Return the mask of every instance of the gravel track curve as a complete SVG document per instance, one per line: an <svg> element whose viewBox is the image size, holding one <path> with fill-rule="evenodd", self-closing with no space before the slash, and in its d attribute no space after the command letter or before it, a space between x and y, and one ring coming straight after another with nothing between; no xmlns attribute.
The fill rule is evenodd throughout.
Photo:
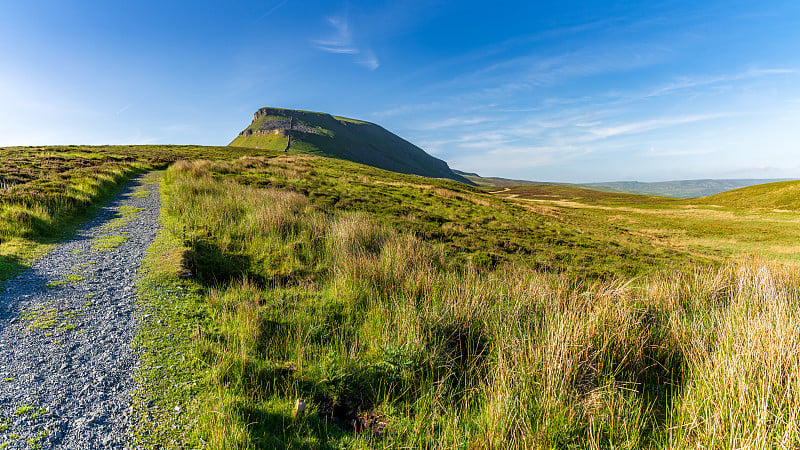
<svg viewBox="0 0 800 450"><path fill-rule="evenodd" d="M130 345L136 329L135 309L136 295L135 276L146 250L156 235L160 205L157 173L136 177L70 240L59 245L25 271L5 284L0 292L0 447L9 449L58 448L79 449L124 448L131 411L131 394L135 387L133 375L138 359Z"/></svg>

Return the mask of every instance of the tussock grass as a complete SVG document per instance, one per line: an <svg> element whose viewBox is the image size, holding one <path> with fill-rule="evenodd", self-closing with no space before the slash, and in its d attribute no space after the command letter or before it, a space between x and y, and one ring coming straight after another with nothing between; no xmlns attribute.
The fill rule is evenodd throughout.
<svg viewBox="0 0 800 450"><path fill-rule="evenodd" d="M202 373L201 389L190 403L196 418L192 438L213 448L565 448L690 448L791 447L800 440L797 423L800 401L798 315L800 278L791 268L767 261L745 260L716 267L652 273L636 278L588 279L544 271L511 262L491 270L468 264L453 264L448 247L393 228L382 215L323 208L301 193L254 185L249 171L262 170L271 163L240 160L222 164L213 162L177 163L164 176L164 211L167 230L185 246L196 278L184 281L202 295L203 310L191 349ZM302 418L291 417L296 399L304 399L309 408Z"/></svg>
<svg viewBox="0 0 800 450"><path fill-rule="evenodd" d="M629 276L664 267L678 267L687 262L708 261L707 255L689 254L662 240L654 240L637 230L631 232L604 218L591 217L587 214L579 216L568 208L542 207L527 202L519 205L492 196L472 187L445 180L429 179L390 172L349 162L306 155L282 154L273 158L250 157L212 165L209 172L212 177L234 181L246 186L302 193L312 205L321 210L360 213L379 218L386 225L394 229L401 229L424 241L432 241L443 244L448 261L455 266L471 264L490 270L509 262L531 265L542 271L570 273L574 276L599 278L620 275Z"/></svg>

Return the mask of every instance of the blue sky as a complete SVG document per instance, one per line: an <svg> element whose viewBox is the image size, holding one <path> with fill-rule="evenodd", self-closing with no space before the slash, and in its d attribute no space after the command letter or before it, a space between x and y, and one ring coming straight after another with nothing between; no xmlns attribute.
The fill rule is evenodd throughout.
<svg viewBox="0 0 800 450"><path fill-rule="evenodd" d="M245 2L195 1L0 0L0 145L95 144L191 144L224 145L248 125L256 108L270 106L322 111L376 122L448 162L451 167L485 175L549 181L585 182L619 180L659 181L676 179L800 177L800 1L635 2L631 1L330 1L269 0Z"/></svg>

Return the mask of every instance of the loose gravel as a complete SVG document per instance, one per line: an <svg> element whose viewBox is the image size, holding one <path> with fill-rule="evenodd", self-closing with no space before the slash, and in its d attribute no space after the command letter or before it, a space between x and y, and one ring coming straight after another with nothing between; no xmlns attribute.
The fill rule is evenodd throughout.
<svg viewBox="0 0 800 450"><path fill-rule="evenodd" d="M134 312L136 297L135 276L146 249L153 240L159 227L157 220L160 206L157 177L150 173L136 178L73 238L57 247L3 287L0 293L0 449L66 448L73 449L124 448L131 411L131 394L135 387L133 375L138 360L130 347L136 324Z"/></svg>

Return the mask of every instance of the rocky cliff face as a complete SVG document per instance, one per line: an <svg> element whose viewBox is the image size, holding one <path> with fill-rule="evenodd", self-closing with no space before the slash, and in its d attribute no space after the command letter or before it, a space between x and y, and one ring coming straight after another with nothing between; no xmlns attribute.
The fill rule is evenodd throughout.
<svg viewBox="0 0 800 450"><path fill-rule="evenodd" d="M299 133L304 133L322 135L323 133L319 130L303 123L295 116L303 112L291 110L283 110L275 108L260 108L254 115L253 125L257 125L254 130L252 126L240 133L239 136L244 137L248 137L254 135L260 135L281 134L285 136L297 135ZM275 120L276 116L284 116Z"/></svg>

